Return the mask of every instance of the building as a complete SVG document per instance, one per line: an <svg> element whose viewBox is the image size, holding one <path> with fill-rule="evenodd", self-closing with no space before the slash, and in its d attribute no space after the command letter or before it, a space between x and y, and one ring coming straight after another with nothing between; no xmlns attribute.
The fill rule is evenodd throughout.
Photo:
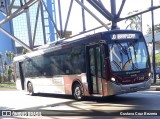
<svg viewBox="0 0 160 119"><path fill-rule="evenodd" d="M5 58L6 60L5 52L6 54L6 50L7 51L15 53L15 44L13 40L4 34L5 33L0 32L0 51L2 54L2 58L3 62ZM13 35L13 32L12 21L10 21L2 25L2 28L6 30L8 32ZM4 15L0 14L0 21L4 19L6 17Z"/></svg>
<svg viewBox="0 0 160 119"><path fill-rule="evenodd" d="M27 39L32 39L33 41L33 38L35 27L36 18L38 5L38 2L33 5L29 7L28 11L25 12L13 19L14 36L16 37L29 46L30 44L29 40ZM38 15L37 26L36 30L35 41L34 46L39 46L44 44L44 39L46 39L46 43L51 42L55 40L55 31L53 26L52 25L51 21L47 12L44 7L42 8L41 8ZM55 21L55 7L54 0L44 0L45 3L50 14ZM19 54L21 54L23 47L16 43L16 47L18 55ZM14 4L15 5L19 6L20 5L20 1L16 0ZM27 15L28 13L28 17Z"/></svg>
<svg viewBox="0 0 160 119"><path fill-rule="evenodd" d="M150 54L153 52L152 48L153 50L152 39L153 39L152 34L149 34L144 36L146 41L148 45L148 47ZM155 34L155 51L156 53L160 52L160 32L156 33Z"/></svg>
<svg viewBox="0 0 160 119"><path fill-rule="evenodd" d="M38 3L38 2L25 10L27 11L23 13L16 17L11 21L11 20L8 22L2 25L1 27L9 33L19 39L26 44L29 45L29 40L27 39L33 38L34 29L35 25ZM46 10L45 10L43 6L40 10L39 14L39 18L37 22L37 31L35 37L35 46L39 46L44 44L44 40L45 38L47 42L51 42L55 40L55 38L54 27L53 27L48 14ZM22 52L23 47L16 43L9 37L5 34L1 32L0 33L0 51L2 54L2 59L0 59L0 72L4 71L2 63L4 63L4 59L5 60L7 61L7 58L5 54L6 52L7 51L15 53L21 54ZM44 0L51 17L55 20L55 7L54 0ZM16 0L14 2L15 9L12 10L13 13L17 8L19 8L24 1ZM2 14L0 14L0 21L6 18L7 17ZM0 7L1 12L6 12L4 8L3 10L3 7ZM45 23L43 24L42 25L42 20ZM7 62L7 63L8 64L10 62ZM9 0L7 1L10 2Z"/></svg>

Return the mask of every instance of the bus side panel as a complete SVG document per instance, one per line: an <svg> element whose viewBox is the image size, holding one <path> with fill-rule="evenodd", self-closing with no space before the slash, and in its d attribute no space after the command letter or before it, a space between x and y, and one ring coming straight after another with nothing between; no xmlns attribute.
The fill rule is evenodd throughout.
<svg viewBox="0 0 160 119"><path fill-rule="evenodd" d="M34 91L34 93L44 93L59 94L65 94L64 81L63 75L62 77L55 77L57 76L50 78L40 77L30 78L26 78L26 85L27 87L27 83L30 82L32 83Z"/></svg>
<svg viewBox="0 0 160 119"><path fill-rule="evenodd" d="M107 96L108 94L107 84L107 80L106 79L102 79L102 87L103 91L101 92L103 92L103 96Z"/></svg>
<svg viewBox="0 0 160 119"><path fill-rule="evenodd" d="M21 84L21 80L16 78L16 89L18 90L22 90Z"/></svg>
<svg viewBox="0 0 160 119"><path fill-rule="evenodd" d="M67 94L71 95L72 93L72 84L76 81L78 81L83 87L84 92L84 96L89 96L90 95L88 89L88 87L87 78L85 74L80 74L82 75L65 75L64 78L65 90L65 94Z"/></svg>

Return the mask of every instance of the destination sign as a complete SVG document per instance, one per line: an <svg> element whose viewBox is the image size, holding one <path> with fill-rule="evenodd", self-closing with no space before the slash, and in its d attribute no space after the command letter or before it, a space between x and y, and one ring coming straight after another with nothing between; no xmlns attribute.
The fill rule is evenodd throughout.
<svg viewBox="0 0 160 119"><path fill-rule="evenodd" d="M111 37L112 40L119 39L135 39L137 37L136 34L112 34Z"/></svg>

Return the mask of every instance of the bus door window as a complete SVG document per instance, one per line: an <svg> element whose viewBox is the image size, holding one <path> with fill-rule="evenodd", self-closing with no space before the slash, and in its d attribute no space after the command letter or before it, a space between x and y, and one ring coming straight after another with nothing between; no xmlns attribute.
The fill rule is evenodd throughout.
<svg viewBox="0 0 160 119"><path fill-rule="evenodd" d="M97 85L96 74L96 70L95 72L96 68L95 65L96 67L95 62L95 55L94 48L92 48L89 50L89 55L90 59L89 63L90 62L89 68L90 66L90 78L92 87L92 91L93 93L97 93L97 88L96 83Z"/></svg>
<svg viewBox="0 0 160 119"><path fill-rule="evenodd" d="M98 47L92 47L88 49L90 50L88 52L89 58L89 64L88 62L89 66L89 73L88 77L90 81L89 80L90 86L90 93L95 93L95 94L100 92L101 89L102 91L101 76L101 60L100 55L101 57L100 52L100 48Z"/></svg>
<svg viewBox="0 0 160 119"><path fill-rule="evenodd" d="M101 70L102 74L101 74L103 79L106 79L108 75L107 74L106 72L110 71L108 69L108 65L109 65L107 60L109 56L109 53L105 51L107 49L108 51L108 47L105 47L108 45L102 45L101 48L101 52L102 56L100 57L101 59L101 65L102 69Z"/></svg>
<svg viewBox="0 0 160 119"><path fill-rule="evenodd" d="M102 59L101 55L102 57L101 53L102 55L100 48L101 47L97 47L95 48L96 52L95 58L96 60L97 74L97 78L98 82L97 80L98 86L97 85L98 91L99 94L101 90L102 92L102 78L101 80L102 76Z"/></svg>

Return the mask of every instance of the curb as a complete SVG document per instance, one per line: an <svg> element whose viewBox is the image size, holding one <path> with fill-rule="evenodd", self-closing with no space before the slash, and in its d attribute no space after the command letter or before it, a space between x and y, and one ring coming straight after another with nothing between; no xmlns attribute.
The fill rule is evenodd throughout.
<svg viewBox="0 0 160 119"><path fill-rule="evenodd" d="M160 91L160 87L158 87L157 86L156 91Z"/></svg>
<svg viewBox="0 0 160 119"><path fill-rule="evenodd" d="M151 86L150 89L146 90L149 91L160 91L160 86Z"/></svg>
<svg viewBox="0 0 160 119"><path fill-rule="evenodd" d="M16 90L16 88L12 87L0 87L0 90Z"/></svg>

